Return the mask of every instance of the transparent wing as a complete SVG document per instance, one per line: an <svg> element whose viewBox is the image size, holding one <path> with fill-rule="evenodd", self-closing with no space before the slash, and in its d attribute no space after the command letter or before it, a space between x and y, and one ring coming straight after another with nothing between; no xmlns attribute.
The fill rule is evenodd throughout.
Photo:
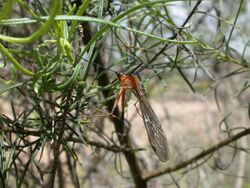
<svg viewBox="0 0 250 188"><path fill-rule="evenodd" d="M145 96L144 92L142 88L137 88L134 92L135 94L138 98L141 109L142 116L147 132L149 141L155 153L159 159L160 160L164 162L168 160L169 158L169 153L167 139L163 130L161 126L161 124L156 115Z"/></svg>

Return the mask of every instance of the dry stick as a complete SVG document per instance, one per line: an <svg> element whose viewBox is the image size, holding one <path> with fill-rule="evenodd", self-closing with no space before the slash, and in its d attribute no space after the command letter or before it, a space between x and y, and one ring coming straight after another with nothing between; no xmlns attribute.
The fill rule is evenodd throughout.
<svg viewBox="0 0 250 188"><path fill-rule="evenodd" d="M62 120L55 123L55 127L57 125L59 125L59 129L58 140L54 140L52 146L52 148L54 160L52 164L52 170L50 174L48 185L48 187L53 188L55 184L56 176L56 174L58 175L58 183L61 188L64 183L62 176L62 172L59 172L61 169L61 167L59 167L61 163L60 156L60 150L61 144L60 140L62 140L66 127L65 128L66 122L66 115L69 106L67 105L64 110L64 114L62 116ZM71 90L69 90L67 96L66 100L66 104L69 104L69 102L68 102L71 97ZM57 172L59 173L58 174L56 173ZM61 173L61 178L60 176Z"/></svg>
<svg viewBox="0 0 250 188"><path fill-rule="evenodd" d="M109 145L94 141L86 140L85 143L88 145L93 146L98 148L102 148L109 151L116 153L123 152L127 152L134 153L136 151L141 151L145 149L141 148L133 148L120 146L115 144L116 145L112 144L109 144ZM66 138L65 140L69 141L70 142L79 143L83 143L83 141L81 139L73 138Z"/></svg>
<svg viewBox="0 0 250 188"><path fill-rule="evenodd" d="M188 160L178 164L175 166L166 168L161 170L148 173L144 175L144 179L148 181L149 180L156 177L182 169L187 166L193 163L210 154L211 154L217 150L239 139L242 137L247 135L250 134L250 128L249 128L242 131L237 134L226 139L211 147L206 150L201 152L195 156Z"/></svg>
<svg viewBox="0 0 250 188"><path fill-rule="evenodd" d="M88 140L82 141L84 140L72 137L66 137L64 141L71 142L82 144L85 144L99 148L102 148L115 153L122 152L128 152L135 153L133 152L138 151L145 150L142 148L134 148L119 146L120 145L109 144L109 145L99 142ZM24 129L17 130L13 128L9 127L5 127L0 125L0 131L7 133L20 134L28 136L42 137L40 136L48 134L50 134L45 131L37 130L22 130Z"/></svg>
<svg viewBox="0 0 250 188"><path fill-rule="evenodd" d="M138 187L147 187L147 181L142 178L142 174L140 170L139 165L134 153L132 152L123 151L124 155L129 166L132 177L137 188ZM118 119L111 116L111 120L114 124L116 132L117 132L118 138L121 144L131 148L131 144L130 143L128 133L127 135L125 130L124 132L124 122L122 119ZM96 57L95 61L97 65L99 64L100 66L97 66L97 74L101 76L98 77L98 82L100 86L106 86L110 84L109 79L107 74L102 66L104 64L101 57L99 53L98 53ZM85 44L89 42L91 38L91 34L90 28L88 23L84 23L83 25L82 23L84 30L84 36L83 43ZM108 90L102 90L102 95L103 93L104 98L108 98L113 91L110 89L106 89ZM106 104L108 111L112 111L114 100L109 100ZM117 107L114 111L114 115L118 117L120 113Z"/></svg>

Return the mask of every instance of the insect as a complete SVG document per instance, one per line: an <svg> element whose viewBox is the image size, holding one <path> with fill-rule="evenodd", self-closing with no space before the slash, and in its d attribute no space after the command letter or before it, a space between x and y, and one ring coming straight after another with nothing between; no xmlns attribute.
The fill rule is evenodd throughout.
<svg viewBox="0 0 250 188"><path fill-rule="evenodd" d="M137 56L128 48L126 48L128 51L135 55L135 56L141 63L135 67L135 69L129 74L118 74L118 79L120 83L121 88L117 95L117 96L110 114L113 114L118 104L121 97L122 109L122 114L124 111L126 100L126 90L131 90L137 98L139 102L141 110L141 112L144 124L146 128L148 139L156 155L159 159L160 160L164 162L168 160L169 158L169 153L167 141L164 131L162 129L161 124L155 113L149 103L146 97L143 89L141 85L138 77L135 72L139 72L139 68L141 68L141 70L146 67L143 67L144 62ZM113 32L117 38L117 39L126 46L128 46L117 36L116 32ZM113 31L112 27L111 29L110 27L111 31Z"/></svg>
<svg viewBox="0 0 250 188"><path fill-rule="evenodd" d="M131 90L134 94L138 100L140 105L143 121L147 131L148 139L156 155L159 159L160 160L164 162L168 160L169 158L169 153L167 141L165 134L161 127L161 124L152 108L149 103L146 97L143 89L140 83L138 76L122 74L121 73L118 77L120 84L121 88L117 96L111 112L112 115L117 106L120 99L121 97L122 108L122 112L124 112L125 104L126 100L125 98L126 90Z"/></svg>

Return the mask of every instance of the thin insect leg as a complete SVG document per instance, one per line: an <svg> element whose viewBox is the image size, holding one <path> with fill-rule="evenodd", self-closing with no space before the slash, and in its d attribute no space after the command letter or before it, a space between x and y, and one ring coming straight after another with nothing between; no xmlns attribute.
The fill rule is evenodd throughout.
<svg viewBox="0 0 250 188"><path fill-rule="evenodd" d="M123 165L121 155L120 153L119 153L115 155L115 168L116 172L123 178L128 179L131 177L125 175L124 171L125 172L124 168L123 170Z"/></svg>
<svg viewBox="0 0 250 188"><path fill-rule="evenodd" d="M139 110L137 106L136 106L139 101L137 100L134 105L137 112L141 117L142 119L143 117Z"/></svg>
<svg viewBox="0 0 250 188"><path fill-rule="evenodd" d="M122 114L122 120L124 120L124 111L126 103L126 100L125 89L123 89L123 92L121 96L122 98L122 106L121 110Z"/></svg>
<svg viewBox="0 0 250 188"><path fill-rule="evenodd" d="M140 62L135 68L135 69L130 72L130 74L132 74L139 68L144 64L143 60L139 57L129 48L126 49L137 58ZM118 36L114 31L112 27L110 27L111 31L113 31L113 32L119 41L123 44L125 45L123 46L127 46Z"/></svg>
<svg viewBox="0 0 250 188"><path fill-rule="evenodd" d="M110 114L112 115L114 112L114 111L118 105L119 100L121 96L122 96L125 91L126 90L122 88L122 90L121 88L115 100L112 110Z"/></svg>
<svg viewBox="0 0 250 188"><path fill-rule="evenodd" d="M110 71L116 73L114 74L118 75L120 74L116 71L111 69L112 68L109 68L113 66L106 66L102 64L100 64L93 62L94 67L95 65L94 69L97 69L97 67L100 67L106 70L106 69ZM72 52L75 54L73 55L76 55L78 59L76 59L76 61L80 61L81 60L85 61L89 63L91 61L86 59L87 58L79 57L81 56L76 53L77 52ZM112 83L115 81L116 81L115 79Z"/></svg>
<svg viewBox="0 0 250 188"><path fill-rule="evenodd" d="M115 118L120 119L120 117L116 116L115 115L100 109L95 107L91 105L90 104L91 107L95 109L95 110L104 114L105 115L98 115L84 116L87 118L104 117L106 117L111 116Z"/></svg>

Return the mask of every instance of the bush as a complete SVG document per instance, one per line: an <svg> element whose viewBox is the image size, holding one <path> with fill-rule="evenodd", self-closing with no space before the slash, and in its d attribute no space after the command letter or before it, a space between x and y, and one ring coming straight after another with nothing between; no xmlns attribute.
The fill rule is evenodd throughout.
<svg viewBox="0 0 250 188"><path fill-rule="evenodd" d="M249 89L248 35L249 29L246 23L248 1L221 1L217 2L164 0L158 1L70 1L32 1L10 0L5 3L1 2L2 10L0 14L1 82L0 89L1 111L0 122L1 168L0 173L1 187L46 187L65 187L69 186L80 187L85 183L89 187L105 186L138 187L169 185L180 187L211 187L235 183L235 187L243 187L248 149L246 136L250 133L248 117L250 113L248 87ZM154 101L156 114L160 116L163 129L168 131L170 154L170 162L161 163L154 155L145 136L146 132L137 127L131 118L126 115L135 109L133 115L145 117L137 106L131 108L127 104L125 117L120 107L111 114L119 87L116 72L137 75L145 87L147 97L158 97L161 105ZM174 115L171 108L166 109L165 101L174 101L173 106L184 101L192 101L188 108L202 101L206 104L204 109L191 116ZM234 179L221 175L225 172L236 177ZM205 114L210 117L197 120ZM177 113L185 112L184 106ZM127 101L134 98L129 94ZM212 177L206 178L207 173ZM200 95L207 95L206 99Z"/></svg>

